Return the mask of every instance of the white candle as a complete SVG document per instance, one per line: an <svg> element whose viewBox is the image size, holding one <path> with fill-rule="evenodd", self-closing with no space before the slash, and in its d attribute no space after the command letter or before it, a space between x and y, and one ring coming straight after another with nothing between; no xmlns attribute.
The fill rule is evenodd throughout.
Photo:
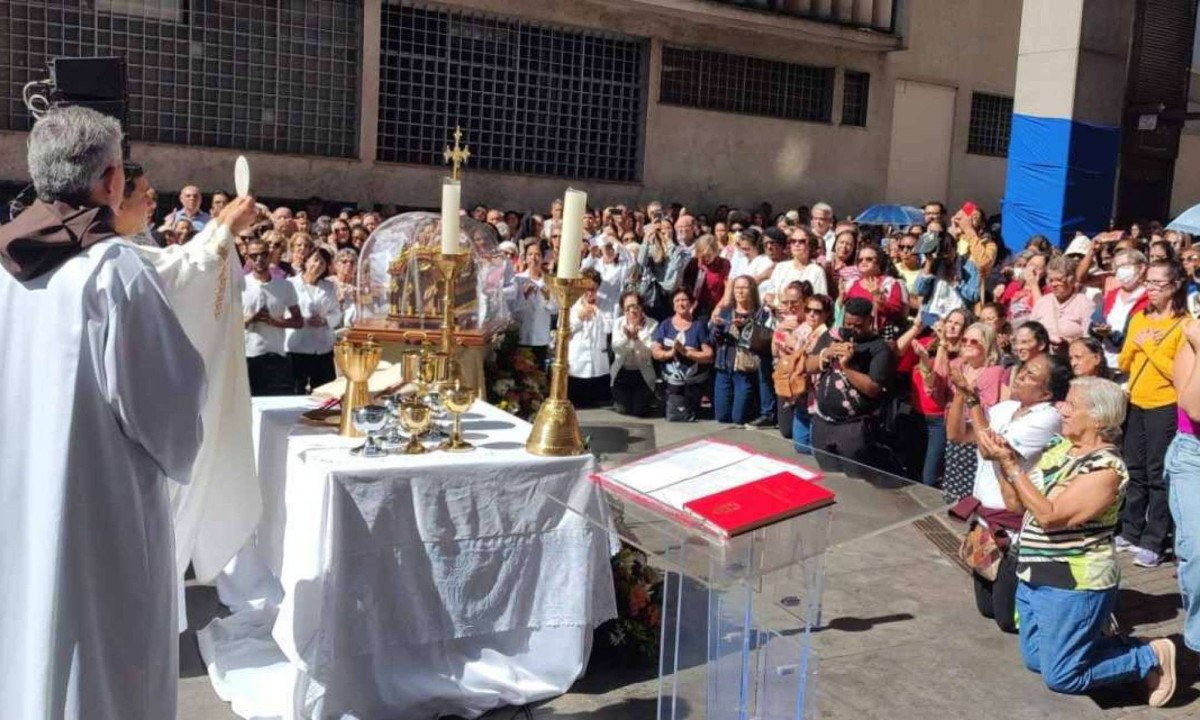
<svg viewBox="0 0 1200 720"><path fill-rule="evenodd" d="M583 226L583 219L586 208L587 193L568 188L564 200L561 235L557 263L557 277L564 279L577 279L580 275Z"/></svg>
<svg viewBox="0 0 1200 720"><path fill-rule="evenodd" d="M442 188L442 194L441 217L442 221L441 250L442 254L457 254L460 250L460 220L461 186L459 181L444 177Z"/></svg>

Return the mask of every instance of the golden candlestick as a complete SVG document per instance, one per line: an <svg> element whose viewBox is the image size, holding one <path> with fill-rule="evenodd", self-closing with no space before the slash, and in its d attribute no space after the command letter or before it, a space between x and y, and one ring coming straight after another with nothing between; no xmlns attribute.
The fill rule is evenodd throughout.
<svg viewBox="0 0 1200 720"><path fill-rule="evenodd" d="M353 414L356 409L370 404L371 400L368 385L368 381L381 359L382 346L373 341L373 337L369 336L366 342L343 340L335 344L334 353L336 364L346 378L347 384L341 403L340 435L344 437L363 437L353 423Z"/></svg>
<svg viewBox="0 0 1200 720"><path fill-rule="evenodd" d="M458 275L472 262L472 256L469 252L452 254L442 253L435 256L435 262L440 275L442 286L442 328L441 345L437 357L438 368L434 382L452 382L459 378L460 373L454 338L457 322L455 293Z"/></svg>
<svg viewBox="0 0 1200 720"><path fill-rule="evenodd" d="M553 277L547 279L547 283L557 302L559 309L559 319L556 332L555 358L552 362L549 395L542 404L534 421L532 430L526 444L526 450L533 454L544 456L570 456L583 454L585 447L576 412L568 397L568 346L570 334L570 311L576 299L581 295L586 281L582 279L566 279Z"/></svg>

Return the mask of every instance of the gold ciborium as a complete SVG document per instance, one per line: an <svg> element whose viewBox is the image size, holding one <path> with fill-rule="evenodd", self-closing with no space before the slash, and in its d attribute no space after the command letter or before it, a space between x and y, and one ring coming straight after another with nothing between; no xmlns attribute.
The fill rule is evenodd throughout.
<svg viewBox="0 0 1200 720"><path fill-rule="evenodd" d="M400 421L403 428L410 433L410 439L400 452L404 454L424 454L428 451L421 442L421 437L428 430L432 423L432 411L429 406L418 400L412 399L405 399L400 405Z"/></svg>
<svg viewBox="0 0 1200 720"><path fill-rule="evenodd" d="M457 380L451 385L441 388L440 396L447 411L453 415L451 436L439 445L439 449L450 452L464 452L473 450L474 446L463 439L461 429L461 416L469 410L477 398L477 392L472 388L463 387Z"/></svg>
<svg viewBox="0 0 1200 720"><path fill-rule="evenodd" d="M556 337L555 357L551 366L549 396L542 404L535 418L532 430L526 444L527 451L533 454L545 456L569 456L583 454L584 443L575 409L569 400L567 391L569 363L568 346L570 335L570 310L574 302L582 292L585 281L581 279L563 279L554 277L547 280L550 290L554 295L560 309Z"/></svg>
<svg viewBox="0 0 1200 720"><path fill-rule="evenodd" d="M382 347L373 341L373 336L369 336L366 342L342 340L335 344L334 355L337 366L348 382L341 403L340 435L344 437L362 437L363 435L355 426L353 422L354 410L370 404L370 394L368 388L368 381L381 359Z"/></svg>

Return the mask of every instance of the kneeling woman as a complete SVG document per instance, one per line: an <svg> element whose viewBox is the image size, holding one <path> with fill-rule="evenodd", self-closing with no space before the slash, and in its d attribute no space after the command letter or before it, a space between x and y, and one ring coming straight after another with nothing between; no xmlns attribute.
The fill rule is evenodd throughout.
<svg viewBox="0 0 1200 720"><path fill-rule="evenodd" d="M658 324L651 349L654 360L663 363L663 377L666 387L665 418L672 422L695 422L709 374L709 367L712 363L714 354L706 323L694 319L695 302L687 290L678 287L672 297L674 315Z"/></svg>
<svg viewBox="0 0 1200 720"><path fill-rule="evenodd" d="M610 365L607 349L608 336L607 319L601 311L597 301L601 277L598 271L590 268L581 272L585 287L583 294L570 309L570 320L568 396L574 406L584 408L608 404L610 400Z"/></svg>
<svg viewBox="0 0 1200 720"><path fill-rule="evenodd" d="M1130 475L1115 445L1126 413L1127 398L1119 386L1110 381L1089 377L1075 379L1061 411L1063 436L1049 446L1032 472L1022 472L1017 452L990 429L978 433L982 456L994 459L1004 480L1000 484L1007 509L1025 513L1018 553L1016 601L1022 657L1027 668L1041 674L1047 687L1057 692L1080 694L1100 686L1141 681L1148 687L1150 706L1160 707L1170 700L1176 686L1175 645L1166 637L1147 642L1103 634L1117 596L1119 573L1114 544L1120 502Z"/></svg>
<svg viewBox="0 0 1200 720"><path fill-rule="evenodd" d="M621 314L614 322L611 342L614 358L611 373L613 408L617 413L642 417L648 413L655 388L656 379L651 350L657 322L647 317L641 305L639 293L634 289L621 294L619 306Z"/></svg>

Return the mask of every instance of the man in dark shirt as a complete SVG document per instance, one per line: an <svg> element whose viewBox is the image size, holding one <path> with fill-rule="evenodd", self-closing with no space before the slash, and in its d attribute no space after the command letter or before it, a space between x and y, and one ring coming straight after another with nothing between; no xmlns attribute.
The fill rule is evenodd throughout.
<svg viewBox="0 0 1200 720"><path fill-rule="evenodd" d="M806 361L806 369L812 373L819 373L813 390L816 400L816 412L812 418L812 444L820 467L827 472L841 472L852 477L868 477L879 462L872 450L870 439L877 426L875 419L887 385L893 373L893 355L886 342L875 333L872 317L872 303L864 298L851 298L845 302L843 325L821 337Z"/></svg>

